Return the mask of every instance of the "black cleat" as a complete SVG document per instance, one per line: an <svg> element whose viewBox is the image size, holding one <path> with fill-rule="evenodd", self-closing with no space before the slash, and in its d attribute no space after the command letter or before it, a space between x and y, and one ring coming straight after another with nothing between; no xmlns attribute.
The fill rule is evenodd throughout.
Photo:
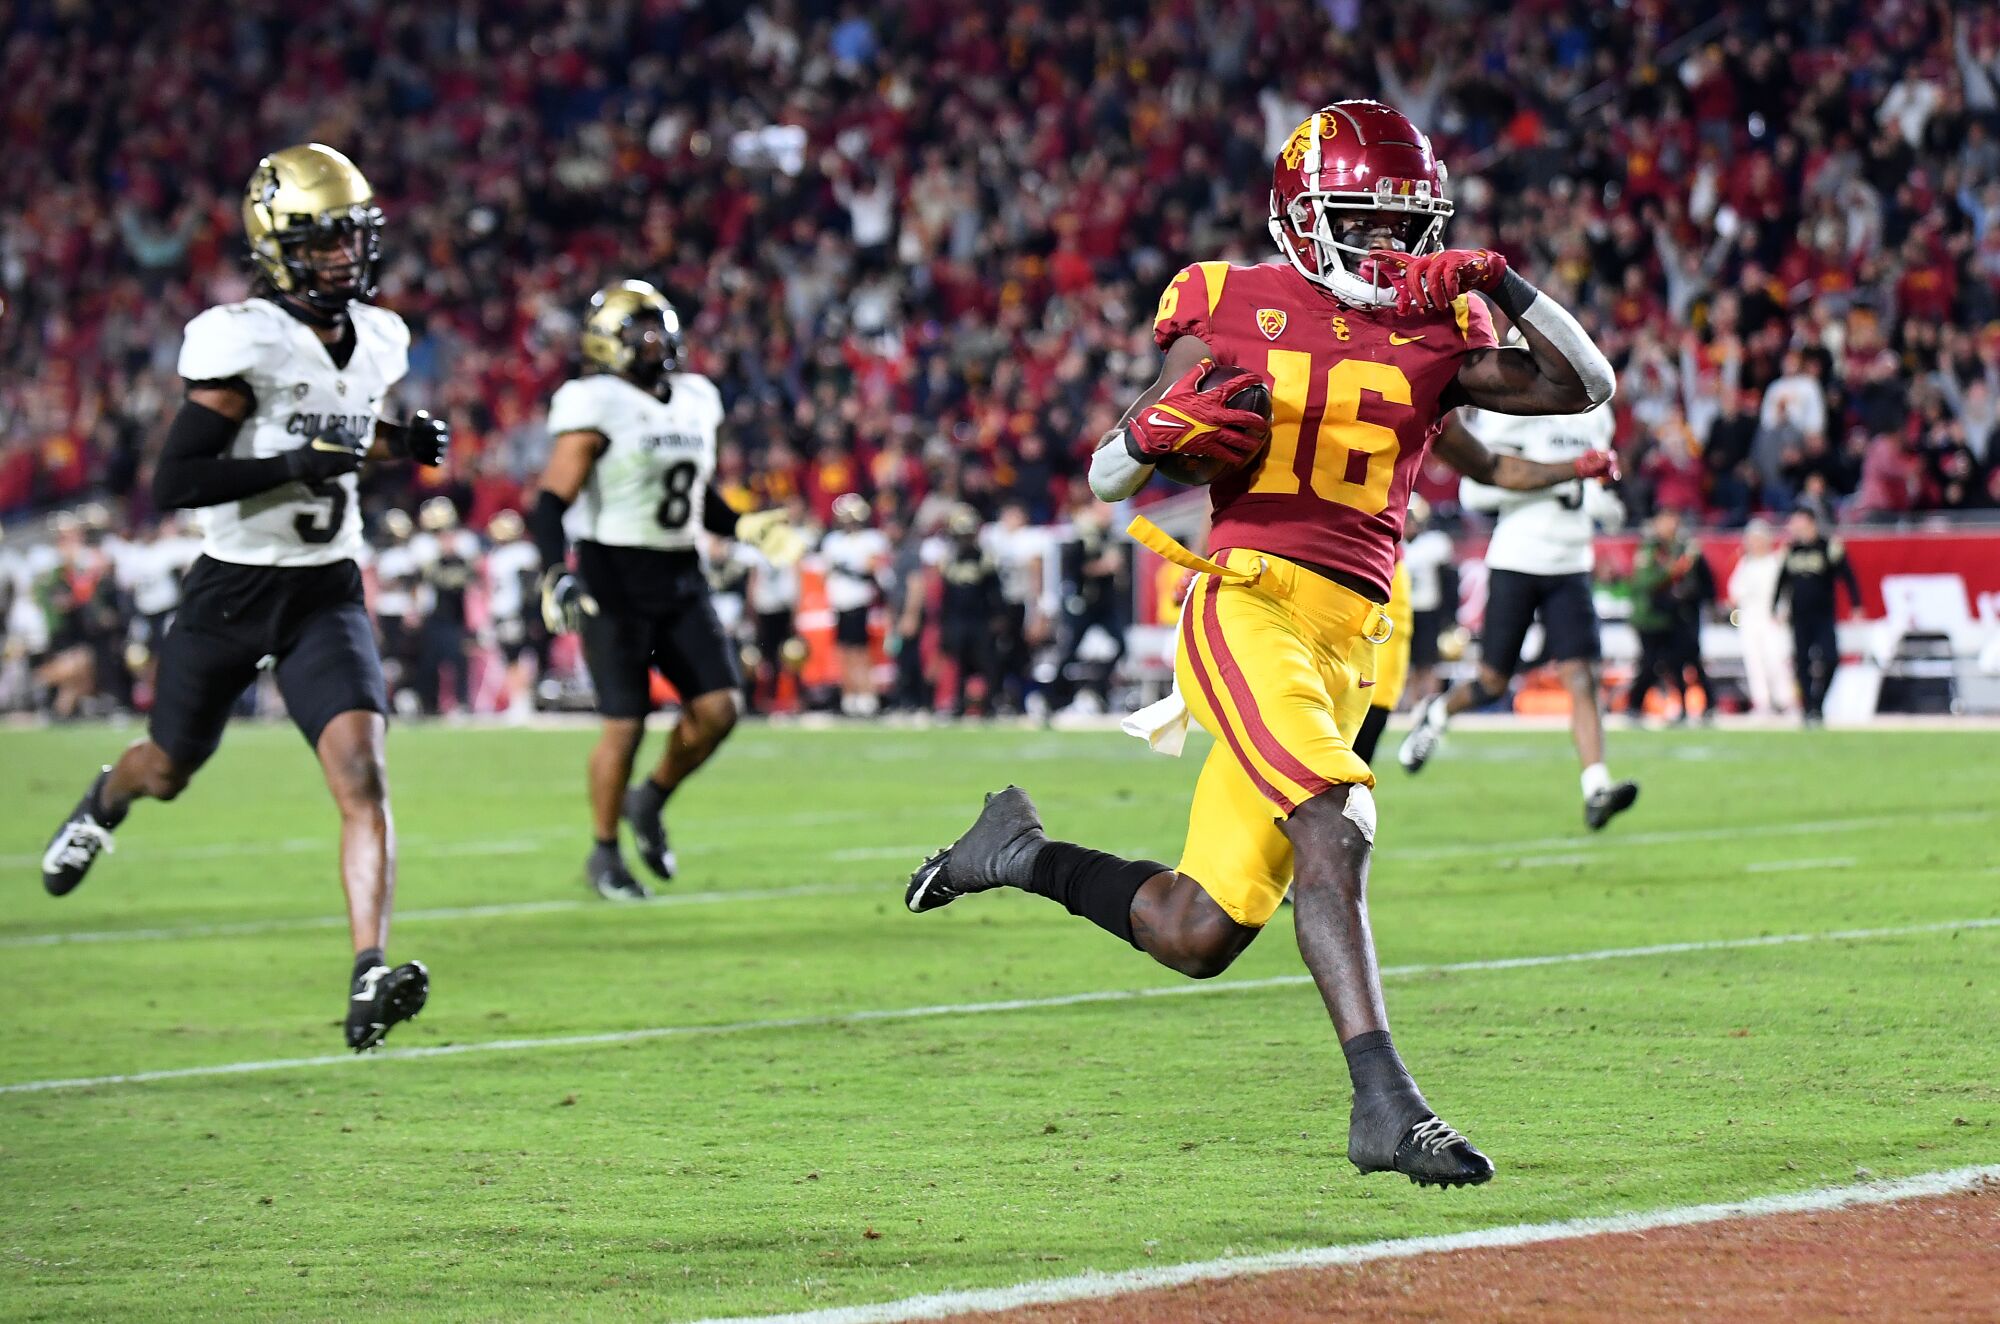
<svg viewBox="0 0 2000 1324"><path fill-rule="evenodd" d="M114 850L112 830L117 823L102 820L98 806L98 793L111 771L108 767L103 769L48 845L42 860L43 881L47 893L56 896L66 895L80 885L98 855Z"/></svg>
<svg viewBox="0 0 2000 1324"><path fill-rule="evenodd" d="M652 898L653 892L629 872L616 848L601 846L593 850L586 865L587 878L599 896L612 901L644 901Z"/></svg>
<svg viewBox="0 0 2000 1324"><path fill-rule="evenodd" d="M1363 1137L1370 1128L1361 1115L1359 1100L1350 1126L1349 1159L1361 1174L1390 1170L1408 1176L1413 1184L1443 1187L1484 1184L1496 1172L1492 1161L1440 1118L1426 1110L1416 1122L1405 1129L1392 1151L1385 1155Z"/></svg>
<svg viewBox="0 0 2000 1324"><path fill-rule="evenodd" d="M938 908L967 893L981 892L1002 886L1026 886L1034 858L1046 840L1037 811L1025 790L1011 785L1000 792L987 794L980 817L953 845L925 859L911 877L906 893L906 907L917 914Z"/></svg>
<svg viewBox="0 0 2000 1324"><path fill-rule="evenodd" d="M1638 797L1640 788L1636 782L1624 781L1592 794L1586 799L1584 809L1586 823L1592 831L1602 830L1613 817L1631 807Z"/></svg>
<svg viewBox="0 0 2000 1324"><path fill-rule="evenodd" d="M365 1052L380 1044L394 1025L414 1018L425 1007L429 987L428 970L421 962L411 961L393 968L377 964L357 974L353 979L345 1028L347 1045L356 1052Z"/></svg>
<svg viewBox="0 0 2000 1324"><path fill-rule="evenodd" d="M643 781L628 789L622 803L623 817L632 830L641 860L654 875L664 881L672 880L676 871L676 860L669 843L663 819L663 804L649 782Z"/></svg>

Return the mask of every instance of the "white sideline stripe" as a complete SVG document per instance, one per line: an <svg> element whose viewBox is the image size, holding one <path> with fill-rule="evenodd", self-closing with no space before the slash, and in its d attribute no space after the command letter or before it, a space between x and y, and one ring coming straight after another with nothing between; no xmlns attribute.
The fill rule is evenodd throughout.
<svg viewBox="0 0 2000 1324"><path fill-rule="evenodd" d="M1818 859L1800 859L1754 862L1745 866L1745 872L1754 874L1819 869L1843 869L1855 867L1856 861L1850 857L1833 857Z"/></svg>
<svg viewBox="0 0 2000 1324"><path fill-rule="evenodd" d="M348 927L345 915L322 915L239 922L165 927L63 932L0 937L0 950L80 944L246 936L282 932ZM754 902L767 899L855 895L882 890L870 884L806 884L786 887L658 894L648 901L616 903L620 913L633 909L721 904L735 901ZM443 921L580 911L610 911L615 907L596 897L398 911L393 918L397 924L419 921Z"/></svg>
<svg viewBox="0 0 2000 1324"><path fill-rule="evenodd" d="M1903 824L1978 822L1993 817L1990 811L1947 811L1913 817L1885 816L1787 824L1670 831L1579 839L1573 836L1380 850L1378 859L1427 859L1498 855L1525 849L1569 848L1572 853L1499 860L1500 865L1531 869L1592 863L1596 856L1577 852L1692 841L1817 834ZM0 950L52 946L67 943L162 940L269 933L345 926L344 917L258 920L232 924L0 936ZM491 917L588 908L597 903L557 901L399 912L397 920ZM205 858L326 848L330 844L319 839L292 839L262 846L241 844L161 849L146 857ZM752 893L671 894L659 900L676 904L699 904L742 896L856 895L876 889L865 886L828 885L823 889L782 889ZM535 849L538 838L523 837L502 841L445 842L409 850L426 854L506 854ZM883 858L921 859L941 843L923 845L835 850L827 857L834 862L853 862ZM39 863L40 855L0 856L0 868ZM1769 869L1818 867L1828 861L1776 862ZM1832 867L1851 867L1855 861L1847 858ZM1752 865L1750 872L1768 871L1766 867Z"/></svg>
<svg viewBox="0 0 2000 1324"><path fill-rule="evenodd" d="M371 1060L402 1060L484 1053L623 1044L670 1038L723 1036L774 1030L868 1024L1293 987L1312 983L1310 974L1295 974L1251 980L1202 982L984 1002L881 1009L708 1024L676 1025L582 1034L503 1039L376 1051L366 1056ZM2000 916L1892 927L1684 942L1578 952L1436 964L1414 964L1385 967L1379 972L1386 978L1508 970L1667 955L1832 941L1862 940L1962 930L2000 929ZM240 1062L80 1078L64 1078L0 1084L0 1095L351 1064L364 1059L352 1054Z"/></svg>
<svg viewBox="0 0 2000 1324"><path fill-rule="evenodd" d="M850 1306L784 1314L707 1319L697 1324L901 1324L962 1314L1104 1298L1195 1283L1291 1271L1339 1267L1477 1249L1510 1248L1564 1240L1635 1233L1743 1219L1825 1212L1961 1193L2000 1181L2000 1163L1927 1173L1900 1179L1717 1203L1533 1224L1518 1224L1463 1232L1235 1257L1109 1273L1093 1271L1067 1278L1040 1280L1001 1288L934 1294L878 1304Z"/></svg>

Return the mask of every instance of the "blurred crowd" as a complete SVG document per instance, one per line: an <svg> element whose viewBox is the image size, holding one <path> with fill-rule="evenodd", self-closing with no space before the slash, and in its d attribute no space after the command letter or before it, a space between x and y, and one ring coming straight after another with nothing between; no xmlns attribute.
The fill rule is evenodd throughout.
<svg viewBox="0 0 2000 1324"><path fill-rule="evenodd" d="M1428 127L1453 174L1453 245L1498 247L1582 315L1621 366L1621 440L1636 462L1635 501L1725 522L1802 503L1869 519L1994 502L1993 428L2000 391L2000 10L1985 6L1844 0L1686 8L1660 0L1366 5L1353 0L975 6L938 1L725 5L679 0L472 0L425 6L249 0L141 7L102 0L21 0L0 21L0 133L10 164L0 229L0 514L96 495L142 504L146 455L178 393L171 370L181 324L202 306L246 294L236 208L251 164L273 145L314 138L348 149L371 177L390 217L382 296L417 328L407 401L449 411L458 441L442 487L480 528L539 466L547 395L571 368L577 311L609 276L651 277L686 305L693 365L721 383L733 426L723 477L748 502L800 496L823 523L839 493L859 491L899 514L1020 501L1038 524L1065 510L1084 454L1156 362L1145 325L1162 282L1190 258L1264 259L1267 177L1275 145L1316 103L1379 94Z"/></svg>
<svg viewBox="0 0 2000 1324"><path fill-rule="evenodd" d="M1669 509L1709 525L1805 507L1824 519L1893 521L2000 504L2000 8L1881 0L1673 6L1664 0L1364 5L1355 0L972 6L942 0L724 5L685 0L469 0L440 4L20 0L0 14L0 133L10 167L0 221L0 517L102 501L116 529L151 529L144 474L180 389L172 373L181 325L204 306L247 294L238 215L242 182L264 150L309 138L343 147L371 177L389 218L381 296L416 332L403 402L448 413L456 440L448 468L370 482L370 536L393 544L390 513L442 495L470 530L517 508L544 455L546 399L573 369L578 312L591 289L618 275L652 278L683 305L691 366L717 379L730 412L718 483L743 507L785 503L826 529L841 494L859 492L896 548L950 545L953 517L1059 525L1084 504L1083 458L1157 363L1147 324L1160 287L1188 259L1265 260L1268 164L1287 131L1323 100L1378 94L1428 128L1452 172L1453 246L1495 246L1580 315L1620 367L1619 432L1634 515ZM1450 522L1456 482L1440 470L1422 484Z"/></svg>

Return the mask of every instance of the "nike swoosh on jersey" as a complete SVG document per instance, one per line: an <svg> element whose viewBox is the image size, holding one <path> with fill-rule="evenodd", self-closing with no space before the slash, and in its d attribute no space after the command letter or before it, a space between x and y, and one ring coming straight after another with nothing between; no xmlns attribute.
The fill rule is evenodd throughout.
<svg viewBox="0 0 2000 1324"><path fill-rule="evenodd" d="M1370 688L1375 686L1377 682L1373 680L1362 680L1358 682L1358 688Z"/></svg>
<svg viewBox="0 0 2000 1324"><path fill-rule="evenodd" d="M1428 333L1422 333L1412 336L1404 336L1391 331L1388 338L1391 346L1400 346L1422 340Z"/></svg>
<svg viewBox="0 0 2000 1324"><path fill-rule="evenodd" d="M311 449L333 453L352 453L356 448L334 442L329 442L323 438L315 437L309 444Z"/></svg>

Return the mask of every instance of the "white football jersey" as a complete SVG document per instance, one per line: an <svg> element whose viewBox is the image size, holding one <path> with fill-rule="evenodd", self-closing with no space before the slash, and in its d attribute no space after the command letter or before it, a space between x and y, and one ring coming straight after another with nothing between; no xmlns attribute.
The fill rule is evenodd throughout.
<svg viewBox="0 0 2000 1324"><path fill-rule="evenodd" d="M1616 495L1595 480L1577 480L1534 492L1507 491L1464 479L1461 483L1461 501L1467 508L1498 513L1485 560L1489 568L1541 575L1588 573L1594 566L1593 536L1598 525L1613 530L1623 523L1623 507ZM1460 417L1468 431L1491 450L1539 462L1568 463L1589 450L1610 450L1615 423L1608 404L1579 415L1537 417L1515 416L1468 408Z"/></svg>
<svg viewBox="0 0 2000 1324"><path fill-rule="evenodd" d="M589 375L565 383L552 397L546 426L552 435L585 430L602 435L607 441L565 525L574 539L613 546L677 550L695 549L703 528L702 517L707 488L714 472L723 407L715 384L697 373L671 373L671 397L663 402L648 391L612 374Z"/></svg>
<svg viewBox="0 0 2000 1324"><path fill-rule="evenodd" d="M523 617L527 611L526 586L540 571L540 556L533 542L524 538L496 545L486 554L485 571L489 594L489 613L497 620L513 620Z"/></svg>
<svg viewBox="0 0 2000 1324"><path fill-rule="evenodd" d="M331 422L342 422L363 441L370 439L390 390L407 372L410 335L401 317L385 309L355 302L347 308L357 342L345 368L336 367L326 346L312 329L269 300L254 298L208 309L187 324L179 357L178 374L189 382L240 379L251 389L256 403L225 453L236 458L271 458L302 446ZM265 566L322 565L359 557L363 546L356 474L312 484L289 483L241 500L195 510L205 555L220 561Z"/></svg>
<svg viewBox="0 0 2000 1324"><path fill-rule="evenodd" d="M829 605L836 613L868 607L875 601L879 591L878 571L886 564L892 550L887 538L880 530L869 528L849 530L835 528L824 535L820 550L828 571L826 589Z"/></svg>

